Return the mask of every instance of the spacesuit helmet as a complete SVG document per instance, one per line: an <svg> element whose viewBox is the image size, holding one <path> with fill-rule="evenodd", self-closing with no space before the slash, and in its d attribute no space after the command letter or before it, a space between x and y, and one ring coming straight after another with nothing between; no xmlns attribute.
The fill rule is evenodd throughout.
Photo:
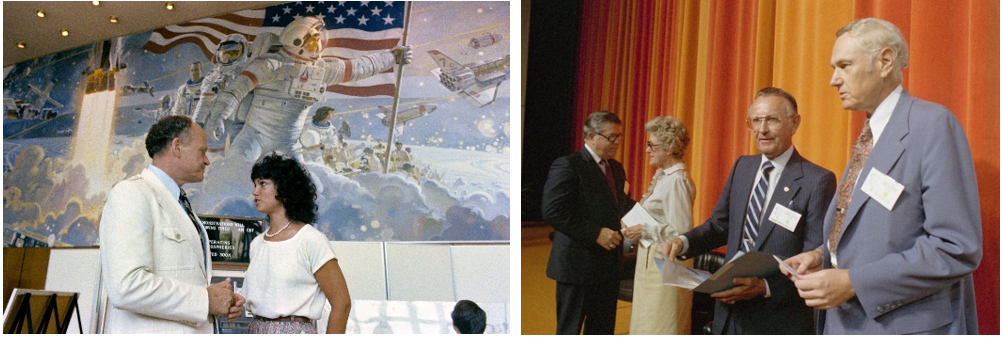
<svg viewBox="0 0 1004 338"><path fill-rule="evenodd" d="M227 66L244 61L247 57L248 47L247 39L242 34L230 34L218 44L216 55L216 62L221 65Z"/></svg>
<svg viewBox="0 0 1004 338"><path fill-rule="evenodd" d="M296 19L286 26L280 35L279 39L283 46L286 52L294 56L311 59L317 59L324 48L324 44L327 39L324 21L317 17L305 16Z"/></svg>

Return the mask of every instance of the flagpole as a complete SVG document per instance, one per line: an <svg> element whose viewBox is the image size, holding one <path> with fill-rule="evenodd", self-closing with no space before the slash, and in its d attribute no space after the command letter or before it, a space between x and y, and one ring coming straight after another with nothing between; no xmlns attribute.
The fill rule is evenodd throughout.
<svg viewBox="0 0 1004 338"><path fill-rule="evenodd" d="M394 144L394 137L399 101L399 96L404 64L402 61L398 66L398 71L396 75L396 79L395 92L393 98L393 102L389 117L389 131L387 139L385 154L383 161L383 173L387 173L389 169L390 157ZM411 1L404 2L406 7L405 11L404 26L401 46L407 45L408 31L410 23Z"/></svg>

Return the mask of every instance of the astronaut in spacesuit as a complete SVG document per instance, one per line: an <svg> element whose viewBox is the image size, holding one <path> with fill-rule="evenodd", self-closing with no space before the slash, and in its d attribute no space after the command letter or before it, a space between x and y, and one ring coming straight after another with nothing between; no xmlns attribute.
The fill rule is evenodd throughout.
<svg viewBox="0 0 1004 338"><path fill-rule="evenodd" d="M271 46L253 60L222 90L218 92L210 109L206 129L212 140L217 141L225 133L224 120L233 114L246 96L251 95L245 125L232 142L227 158L236 157L246 162L255 162L261 155L277 151L292 155L302 161L299 142L310 106L318 102L324 102L326 87L338 83L358 80L375 75L397 64L411 63L411 46L396 47L392 50L363 56L352 60L325 60L320 57L327 39L323 20L316 17L300 17L291 22L279 36L279 45Z"/></svg>
<svg viewBox="0 0 1004 338"><path fill-rule="evenodd" d="M227 85L243 68L252 58L252 44L242 34L231 34L219 42L214 58L215 67L205 77L201 83L201 97L192 115L192 119L196 122L205 125L207 118L207 111L214 101L216 94L220 91L225 89Z"/></svg>
<svg viewBox="0 0 1004 338"><path fill-rule="evenodd" d="M171 115L177 115L191 117L201 98L201 89L204 78L202 75L202 62L194 62L190 69L190 79L184 84L179 87L176 93L172 108Z"/></svg>

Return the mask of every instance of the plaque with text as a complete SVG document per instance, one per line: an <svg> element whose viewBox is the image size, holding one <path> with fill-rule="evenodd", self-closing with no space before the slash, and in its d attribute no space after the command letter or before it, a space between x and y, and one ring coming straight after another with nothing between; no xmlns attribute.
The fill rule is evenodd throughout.
<svg viewBox="0 0 1004 338"><path fill-rule="evenodd" d="M207 233L211 255L211 259L215 268L229 269L232 265L234 269L244 270L249 262L250 243L263 229L264 219L217 216L213 215L198 215Z"/></svg>

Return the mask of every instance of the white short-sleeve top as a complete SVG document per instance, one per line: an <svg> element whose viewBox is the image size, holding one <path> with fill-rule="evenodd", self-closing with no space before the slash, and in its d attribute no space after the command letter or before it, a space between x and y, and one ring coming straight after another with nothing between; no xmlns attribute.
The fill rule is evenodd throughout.
<svg viewBox="0 0 1004 338"><path fill-rule="evenodd" d="M277 242L265 241L263 235L258 236L251 242L250 263L245 275L244 294L247 309L255 315L270 318L277 318L287 316L302 316L316 320L320 319L326 299L313 274L329 261L336 258L334 253L326 236L308 223L290 239Z"/></svg>

